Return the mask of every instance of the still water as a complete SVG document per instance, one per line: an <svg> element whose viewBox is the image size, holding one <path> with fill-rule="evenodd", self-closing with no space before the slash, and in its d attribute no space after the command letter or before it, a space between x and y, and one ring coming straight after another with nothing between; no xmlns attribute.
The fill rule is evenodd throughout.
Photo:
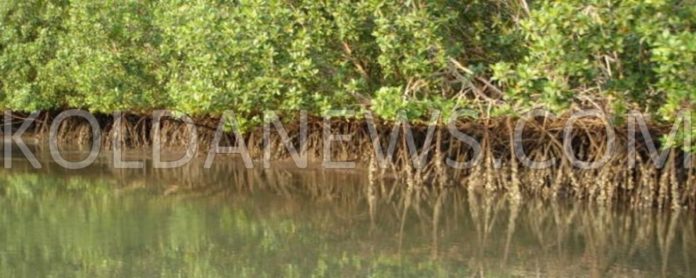
<svg viewBox="0 0 696 278"><path fill-rule="evenodd" d="M694 215L691 211L669 212L601 207L596 204L545 200L526 200L515 206L499 196L486 198L458 189L405 191L403 185L388 181L369 187L365 171L323 171L316 169L301 170L281 165L265 170L259 168L251 170L232 160L218 160L211 169L204 169L202 161L195 160L184 168L132 170L114 169L107 154L86 170L66 170L53 163L48 152L35 149L43 167L35 170L15 151L12 169L0 169L0 277L101 277L106 276L135 277L309 277L391 277L395 276L558 277L694 277L696 273L696 239ZM80 152L68 153L80 157Z"/></svg>

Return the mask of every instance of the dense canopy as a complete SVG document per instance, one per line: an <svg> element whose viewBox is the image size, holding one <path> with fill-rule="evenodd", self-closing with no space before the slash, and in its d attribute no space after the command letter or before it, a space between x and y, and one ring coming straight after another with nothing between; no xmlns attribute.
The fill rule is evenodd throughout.
<svg viewBox="0 0 696 278"><path fill-rule="evenodd" d="M122 111L144 114L156 109L171 109L194 116L215 116L232 109L246 128L261 122L263 109L289 115L302 108L318 115L334 109L357 110L369 108L382 119L394 119L400 109L412 117L422 117L431 109L450 111L492 102L496 104L489 112L498 115L518 114L536 106L560 112L583 106L599 106L607 112L621 114L629 109L647 112L662 120L671 120L680 109L690 109L696 92L696 0L613 1L587 0L556 1L450 0L410 1L361 0L357 1L253 0L222 1L216 0L103 1L81 0L2 0L0 7L0 107L14 111L59 110L72 107L103 113ZM490 116L474 113L474 117Z"/></svg>

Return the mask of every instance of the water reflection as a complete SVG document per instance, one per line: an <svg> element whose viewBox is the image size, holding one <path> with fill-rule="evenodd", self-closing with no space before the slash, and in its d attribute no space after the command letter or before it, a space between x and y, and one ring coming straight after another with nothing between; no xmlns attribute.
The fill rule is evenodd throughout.
<svg viewBox="0 0 696 278"><path fill-rule="evenodd" d="M543 200L510 201L504 197L486 197L455 188L431 189L420 187L408 189L387 179L370 184L367 173L294 169L280 164L270 169L244 169L241 163L223 160L206 170L198 159L185 168L136 170L112 168L109 156L93 167L76 171L67 171L43 159L44 168L35 171L18 159L13 170L0 170L0 276L175 276L212 277L233 274L237 276L334 276L339 273L348 276L585 276L597 277L610 276L691 276L696 244L693 213L686 211L625 210L593 204Z"/></svg>

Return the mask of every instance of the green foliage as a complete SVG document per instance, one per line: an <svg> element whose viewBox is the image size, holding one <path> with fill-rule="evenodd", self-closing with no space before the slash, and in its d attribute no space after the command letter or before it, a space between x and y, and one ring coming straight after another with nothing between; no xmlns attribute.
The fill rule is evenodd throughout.
<svg viewBox="0 0 696 278"><path fill-rule="evenodd" d="M573 105L590 102L594 105L599 105L613 113L622 114L629 109L653 113L665 120L674 120L681 109L691 109L696 92L696 79L693 72L696 67L696 35L693 29L696 25L696 2L671 0L651 1L615 1L576 0L572 1L540 1L532 11L529 17L522 21L518 30L522 37L526 55L518 61L501 62L492 66L495 78L507 87L507 99L518 106L543 106L561 112Z"/></svg>
<svg viewBox="0 0 696 278"><path fill-rule="evenodd" d="M63 91L61 87L62 78L59 74L60 63L56 59L56 54L59 49L59 41L66 35L61 25L66 17L67 3L63 1L3 1L0 5L0 98L3 108L30 111L54 108L61 105L61 95Z"/></svg>
<svg viewBox="0 0 696 278"><path fill-rule="evenodd" d="M691 30L696 22L696 8L681 1L542 1L521 24L520 32L523 37L527 55L516 64L502 62L492 66L496 79L507 85L508 98L524 105L542 105L560 110L587 98L615 105L610 107L623 112L626 106L638 109L660 109L664 117L673 117L681 104L692 99L695 80L690 73L696 64L694 57L694 34Z"/></svg>
<svg viewBox="0 0 696 278"><path fill-rule="evenodd" d="M299 109L307 109L312 113L321 114L334 109L359 109L371 105L377 106L376 114L390 119L395 113L392 105L383 106L386 97L398 97L402 102L399 109L418 117L429 109L454 106L447 82L448 59L485 63L488 55L480 49L502 44L495 33L512 23L496 1L435 1L402 3L391 1L364 0L351 3L340 1L254 1L179 1L175 0L141 1L36 0L28 1L5 0L1 8L0 75L1 104L6 110L29 111L41 109L81 108L107 113L118 110L146 113L154 109L166 108L197 116L215 116L232 109L243 127L261 123L263 110L275 110L287 116ZM501 57L492 51L490 57ZM476 9L488 8L482 13Z"/></svg>
<svg viewBox="0 0 696 278"><path fill-rule="evenodd" d="M573 106L593 104L618 114L635 109L650 112L664 120L673 120L679 110L691 108L696 91L696 33L696 6L693 0L615 1L586 0L556 1L439 0L398 2L377 0L337 1L240 0L236 1L197 0L193 2L176 0L120 1L56 0L3 0L0 10L0 107L20 111L47 109L82 108L107 113L121 109L144 114L156 109L170 109L194 116L217 116L232 109L241 128L251 128L263 122L263 111L274 110L284 118L296 116L299 108L320 116L331 110L359 110L369 108L383 119L394 120L402 111L414 121L426 119L430 110L437 109L448 115L457 109L479 110L475 99L466 94L473 76L491 76L504 91L505 104L486 110L497 115L513 114L531 107L543 107L562 112Z"/></svg>
<svg viewBox="0 0 696 278"><path fill-rule="evenodd" d="M95 111L109 113L115 111L131 110L137 112L158 108L166 102L166 96L160 85L157 75L160 63L158 55L159 33L153 23L153 14L147 1L70 1L70 14L64 25L68 33L63 42L64 46L59 53L70 79L72 93L68 103L72 107L83 107Z"/></svg>

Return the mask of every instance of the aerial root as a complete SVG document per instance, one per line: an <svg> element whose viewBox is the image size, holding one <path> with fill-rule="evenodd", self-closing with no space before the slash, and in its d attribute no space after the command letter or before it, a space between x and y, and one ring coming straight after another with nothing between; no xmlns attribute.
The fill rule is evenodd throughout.
<svg viewBox="0 0 696 278"><path fill-rule="evenodd" d="M531 125L522 132L522 141L514 141L513 118L473 121L459 124L456 129L480 142L480 151L452 135L447 127L440 125L435 128L429 146L427 127L413 126L411 132L417 155L407 141L405 126L398 130L398 139L386 169L379 167L373 143L375 139L364 122L346 120L335 120L331 122L330 134L351 136L348 142L332 141L328 148L322 118L309 118L305 141L300 138L300 125L284 125L288 137L285 141L274 129L266 136L262 128L246 131L238 141L235 132L227 131L223 135L219 145L232 146L243 141L253 159L262 159L268 151L273 161L290 158L289 146L300 152L307 154L310 160L352 161L369 170L369 183L374 189L377 180L395 179L414 191L442 190L449 187L463 187L473 192L491 194L503 192L514 202L526 196L540 196L544 198L570 197L595 201L600 204L611 205L622 202L634 207L683 208L696 208L696 176L692 166L681 163L684 153L680 150L672 149L666 162L661 168L656 166L644 146L639 145L635 153L628 153L626 138L619 136L610 151L604 127L593 122L584 123L580 121L570 140L570 149L564 149L562 124L549 121L541 125ZM110 150L115 142L126 148L142 148L152 146L154 133L153 119L148 116L126 114L118 121L107 115L97 116L98 122L103 128L102 147ZM91 147L92 133L89 123L77 116L63 120L58 129L56 138L60 144L69 144L85 147ZM185 148L193 139L190 132L192 127L177 119L164 117L159 130L163 148ZM194 120L200 154L210 150L220 118L201 118ZM376 122L375 128L382 151L387 153L393 125L385 122ZM36 124L35 133L43 135L47 133L54 115L47 113L40 116L41 121ZM608 154L605 165L583 169L569 159L567 151L579 161L589 162L598 161ZM528 163L550 161L550 167L534 168ZM419 154L424 156L423 165L417 164ZM631 155L636 156L634 165L628 160ZM524 157L519 157L515 150L522 150Z"/></svg>

